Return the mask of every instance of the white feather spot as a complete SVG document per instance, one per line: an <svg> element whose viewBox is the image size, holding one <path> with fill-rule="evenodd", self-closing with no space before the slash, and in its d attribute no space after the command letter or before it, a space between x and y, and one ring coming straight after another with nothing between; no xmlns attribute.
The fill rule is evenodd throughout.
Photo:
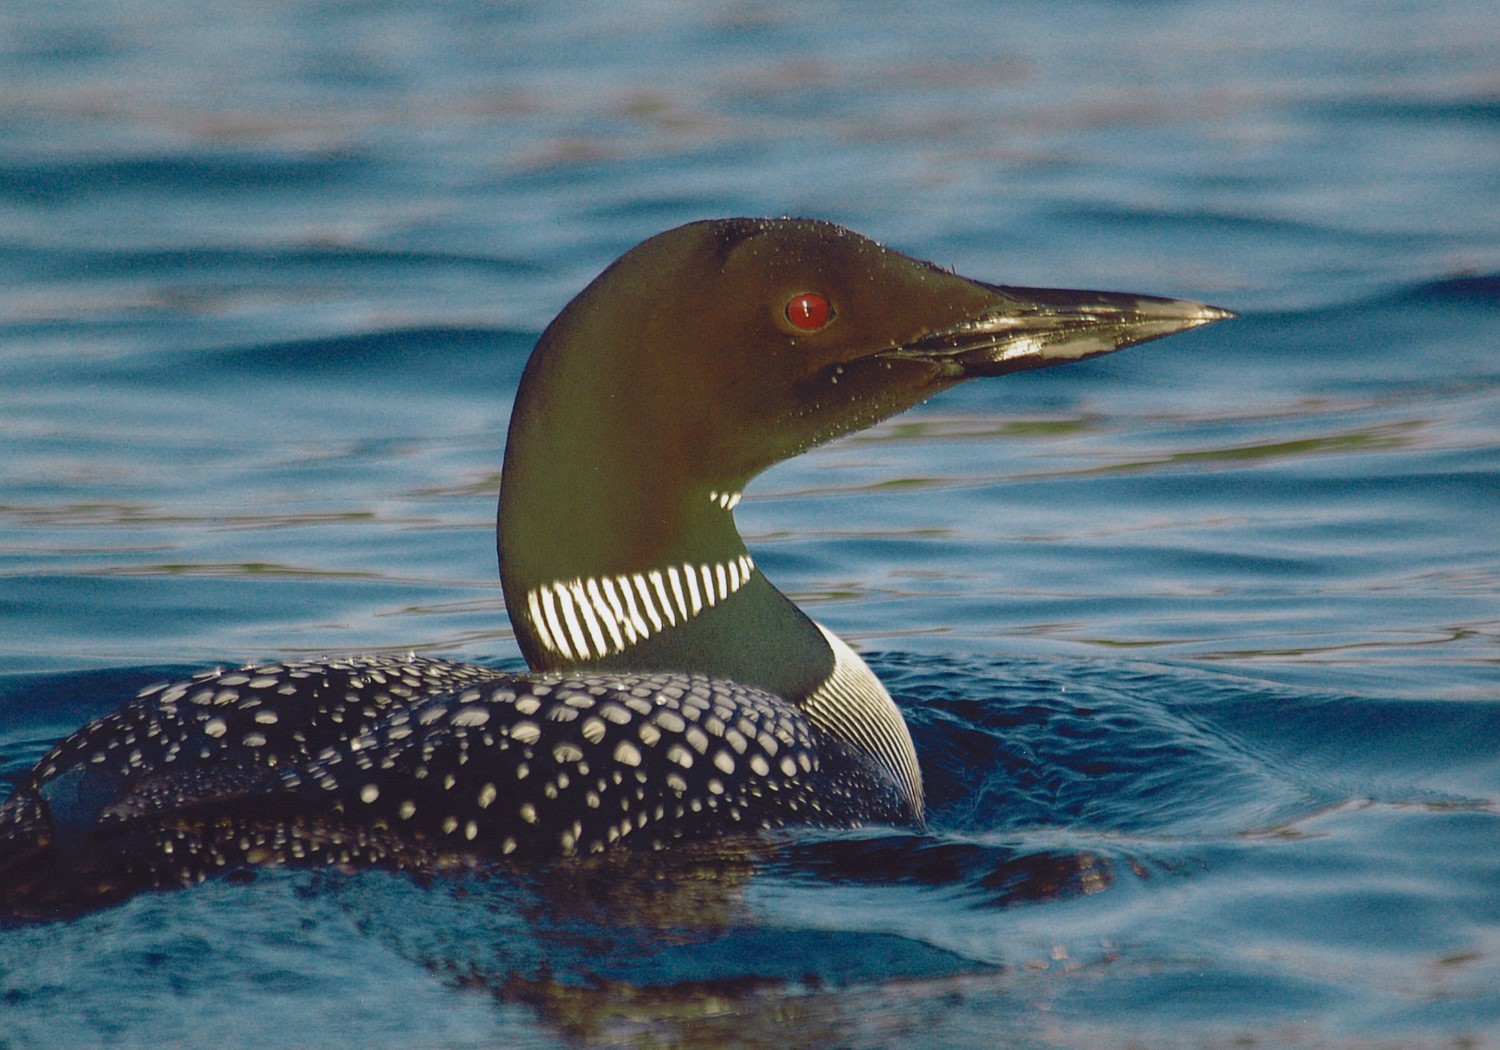
<svg viewBox="0 0 1500 1050"><path fill-rule="evenodd" d="M542 611L538 590L531 590L527 596L527 604L530 621L537 632L543 647L552 651L557 651L557 646L548 627Z"/></svg>
<svg viewBox="0 0 1500 1050"><path fill-rule="evenodd" d="M622 648L627 644L634 644L643 632L638 632L632 615L628 614L622 604L619 585L624 585L623 577L618 582L615 578L605 577L601 583L603 595L608 604L615 622L624 632L623 640L615 636L616 646ZM629 590L627 585L624 592L628 596Z"/></svg>
<svg viewBox="0 0 1500 1050"><path fill-rule="evenodd" d="M554 649L566 659L572 659L574 655L567 638L556 608L556 594L553 587L543 587L541 591L542 607L546 625L554 643Z"/></svg>
<svg viewBox="0 0 1500 1050"><path fill-rule="evenodd" d="M554 589L555 594L573 651L581 658L587 658L591 655L583 628L579 622L575 608L573 598L566 584L557 584Z"/></svg>
<svg viewBox="0 0 1500 1050"><path fill-rule="evenodd" d="M610 703L600 706L599 715L605 719L618 725L627 725L634 720L630 712L618 704Z"/></svg>
<svg viewBox="0 0 1500 1050"><path fill-rule="evenodd" d="M579 580L568 585L571 596L583 619L583 623L593 644L593 654L602 656L608 651L593 604L586 593L583 581ZM586 642L581 648L584 655L590 655Z"/></svg>
<svg viewBox="0 0 1500 1050"><path fill-rule="evenodd" d="M630 741L621 741L615 750L614 759L622 764L634 767L641 765L642 757L640 752Z"/></svg>
<svg viewBox="0 0 1500 1050"><path fill-rule="evenodd" d="M640 577L629 578L623 576L618 578L619 591L624 607L624 621L631 643L648 637L650 632L635 602L635 593L631 585Z"/></svg>
<svg viewBox="0 0 1500 1050"><path fill-rule="evenodd" d="M653 630L660 631L664 626L663 621L648 590L648 583L644 576L638 575L631 576L631 581L640 597L645 611L651 622Z"/></svg>
<svg viewBox="0 0 1500 1050"><path fill-rule="evenodd" d="M676 622L676 615L673 611L671 601L668 597L661 572L655 571L649 573L648 578L660 601L661 607L668 623L675 626ZM678 590L680 606L680 585ZM675 577L675 570L670 571Z"/></svg>

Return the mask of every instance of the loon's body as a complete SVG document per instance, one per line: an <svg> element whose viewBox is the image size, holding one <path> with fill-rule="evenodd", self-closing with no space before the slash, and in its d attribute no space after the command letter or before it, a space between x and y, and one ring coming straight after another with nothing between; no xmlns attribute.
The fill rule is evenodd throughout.
<svg viewBox="0 0 1500 1050"><path fill-rule="evenodd" d="M967 378L1039 367L1106 352L1233 315L1198 303L1133 295L998 287L961 278L827 223L799 220L725 220L680 226L629 251L570 303L540 338L519 386L505 453L497 531L502 587L529 675L408 656L265 664L154 687L55 746L0 807L0 897L49 899L186 883L249 865L304 862L432 868L474 857L555 857L800 824L922 823L921 769L903 718L881 683L849 647L804 614L757 570L731 517L744 485L764 468L841 434L874 423Z"/></svg>

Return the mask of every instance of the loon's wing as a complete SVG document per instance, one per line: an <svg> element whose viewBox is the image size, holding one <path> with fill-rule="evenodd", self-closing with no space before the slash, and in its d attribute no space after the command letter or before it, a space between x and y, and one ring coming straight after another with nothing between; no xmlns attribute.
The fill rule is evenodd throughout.
<svg viewBox="0 0 1500 1050"><path fill-rule="evenodd" d="M275 824L305 805L283 775L365 732L391 713L425 697L475 683L513 677L497 670L412 657L358 657L340 660L260 665L201 673L186 680L149 687L115 711L84 726L47 752L0 807L0 908L38 887L47 895L65 895L72 882L117 881L122 872L137 871L148 885L196 881L202 862L173 859L180 850L192 853L191 843L221 839L246 820ZM234 851L211 850L219 867L232 863Z"/></svg>
<svg viewBox="0 0 1500 1050"><path fill-rule="evenodd" d="M32 792L14 794L0 804L0 872L24 863L46 852L51 846L51 831L49 819L39 800Z"/></svg>
<svg viewBox="0 0 1500 1050"><path fill-rule="evenodd" d="M602 852L617 842L655 850L675 841L799 825L848 826L871 822L907 824L912 816L904 787L860 750L841 744L790 702L769 692L699 675L602 672L524 676L439 662L371 658L337 664L299 664L215 674L152 690L64 741L46 755L1 812L0 907L115 897L143 888L190 884L215 874L264 864L325 864L435 869L477 858L561 857Z"/></svg>

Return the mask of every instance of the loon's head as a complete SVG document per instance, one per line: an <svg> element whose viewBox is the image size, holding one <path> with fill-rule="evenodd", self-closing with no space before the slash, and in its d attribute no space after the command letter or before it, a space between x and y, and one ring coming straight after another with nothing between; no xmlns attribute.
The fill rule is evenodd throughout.
<svg viewBox="0 0 1500 1050"><path fill-rule="evenodd" d="M699 671L760 685L800 703L829 683L840 645L800 613L753 568L730 514L744 485L765 468L839 435L869 426L966 379L1051 365L1099 354L1233 316L1199 303L1137 295L1006 287L971 280L889 249L829 222L790 219L732 219L692 223L655 236L626 253L580 293L542 334L521 380L510 426L500 498L498 541L505 597L523 654L537 670L587 666Z"/></svg>

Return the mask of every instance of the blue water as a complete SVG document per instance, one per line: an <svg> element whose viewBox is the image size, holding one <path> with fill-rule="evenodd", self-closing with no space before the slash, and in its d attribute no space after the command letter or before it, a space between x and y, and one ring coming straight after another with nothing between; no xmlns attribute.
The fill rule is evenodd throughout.
<svg viewBox="0 0 1500 1050"><path fill-rule="evenodd" d="M387 874L281 873L134 900L78 918L0 930L0 1047L587 1046L1500 1046L1500 38L1493 3L866 3L188 3L69 0L0 12L0 786L12 783L56 740L152 680L252 659L407 649L504 666L518 664L495 577L492 511L510 398L530 343L558 308L617 253L663 227L719 214L824 216L983 280L1186 295L1241 310L1243 319L1072 367L971 384L881 426L777 468L753 485L736 515L759 565L806 608L864 651L910 718L933 806L927 833L802 834L740 858L684 856L421 885Z"/></svg>

